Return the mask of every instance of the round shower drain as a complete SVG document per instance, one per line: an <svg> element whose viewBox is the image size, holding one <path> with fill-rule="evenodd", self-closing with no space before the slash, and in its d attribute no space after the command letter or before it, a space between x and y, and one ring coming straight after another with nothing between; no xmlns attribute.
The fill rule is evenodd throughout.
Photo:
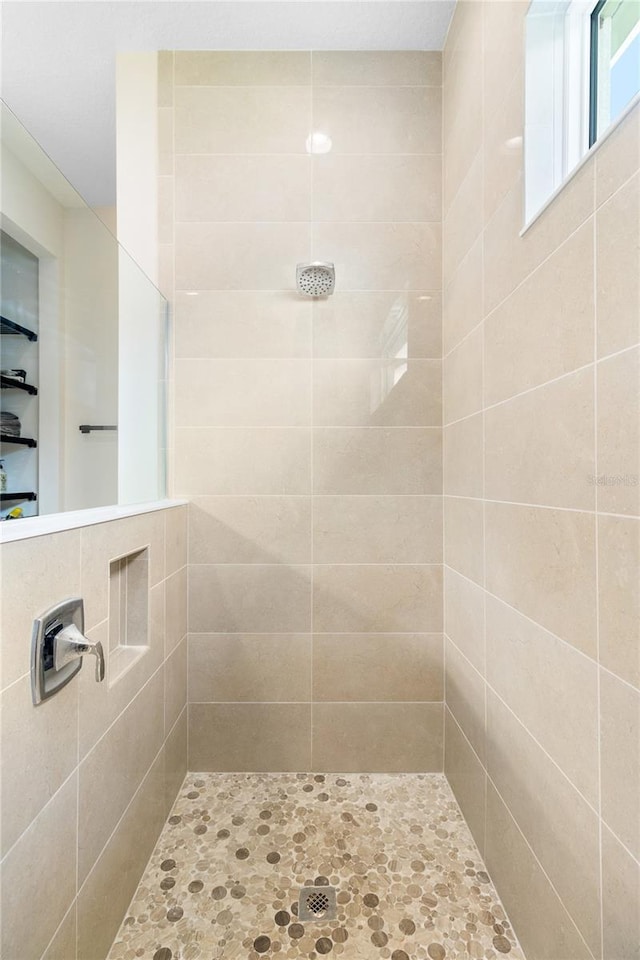
<svg viewBox="0 0 640 960"><path fill-rule="evenodd" d="M313 893L306 898L307 909L318 918L322 917L326 912L329 906L329 899L325 894L317 893Z"/></svg>

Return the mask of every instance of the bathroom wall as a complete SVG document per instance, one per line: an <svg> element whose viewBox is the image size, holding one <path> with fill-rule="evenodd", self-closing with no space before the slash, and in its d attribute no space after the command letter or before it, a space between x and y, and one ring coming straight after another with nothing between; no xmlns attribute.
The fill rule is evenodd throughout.
<svg viewBox="0 0 640 960"><path fill-rule="evenodd" d="M639 237L640 215L640 116L638 107L594 154L522 238L523 27L527 3L460 2L444 50L444 462L446 684L446 770L529 960L603 957L607 960L637 960L640 940L640 791L638 718L640 714L640 485L640 352Z"/></svg>
<svg viewBox="0 0 640 960"><path fill-rule="evenodd" d="M441 288L441 57L440 53L174 53L160 54L160 175L161 287L175 305L175 364L173 494L189 497L189 765L191 770L319 770L422 771L442 769ZM294 292L296 263L316 259L336 262L337 294L315 304ZM330 138L329 153L310 155L305 144L312 131Z"/></svg>
<svg viewBox="0 0 640 960"><path fill-rule="evenodd" d="M186 772L186 510L183 506L1 545L0 552L2 598L0 660L2 675L0 706L2 762L2 918L0 953L9 960L104 960ZM101 685L95 683L93 658L86 657L81 673L56 695L37 707L32 707L29 670L32 619L59 600L75 595L84 596L86 635L101 641L108 656L107 677ZM149 547L149 638L147 651L115 679L116 657L110 654L109 560L145 547Z"/></svg>

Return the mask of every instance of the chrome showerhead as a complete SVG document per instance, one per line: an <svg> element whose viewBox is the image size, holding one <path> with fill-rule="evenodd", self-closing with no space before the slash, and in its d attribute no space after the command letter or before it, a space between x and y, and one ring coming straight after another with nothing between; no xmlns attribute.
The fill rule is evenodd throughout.
<svg viewBox="0 0 640 960"><path fill-rule="evenodd" d="M311 297L321 297L333 294L335 287L335 269L333 263L316 261L311 263L297 265L296 275L297 289L301 294Z"/></svg>

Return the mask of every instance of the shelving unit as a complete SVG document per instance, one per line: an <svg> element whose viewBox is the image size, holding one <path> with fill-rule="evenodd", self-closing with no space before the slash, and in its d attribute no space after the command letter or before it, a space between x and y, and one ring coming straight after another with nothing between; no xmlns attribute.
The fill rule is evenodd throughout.
<svg viewBox="0 0 640 960"><path fill-rule="evenodd" d="M37 500L37 494L32 491L28 492L16 492L18 493L4 492L0 493L0 502L35 501Z"/></svg>
<svg viewBox="0 0 640 960"><path fill-rule="evenodd" d="M19 335L24 336L31 342L35 342L39 339L37 333L8 319L3 316L0 316L0 334L6 336L15 336Z"/></svg>
<svg viewBox="0 0 640 960"><path fill-rule="evenodd" d="M21 390L33 396L38 395L38 388L30 384L9 378L0 374L0 389L16 389Z"/></svg>
<svg viewBox="0 0 640 960"><path fill-rule="evenodd" d="M34 438L18 437L8 434L0 433L0 448L4 446L13 445L25 446L31 448L37 448L37 442Z"/></svg>

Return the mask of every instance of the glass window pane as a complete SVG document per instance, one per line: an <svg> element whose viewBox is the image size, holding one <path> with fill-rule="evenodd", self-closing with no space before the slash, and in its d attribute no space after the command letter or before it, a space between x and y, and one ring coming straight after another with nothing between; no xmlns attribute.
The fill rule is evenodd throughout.
<svg viewBox="0 0 640 960"><path fill-rule="evenodd" d="M640 89L640 0L608 0L598 5L593 13L596 19L595 30L597 81L597 117L596 136L600 136L619 116Z"/></svg>

